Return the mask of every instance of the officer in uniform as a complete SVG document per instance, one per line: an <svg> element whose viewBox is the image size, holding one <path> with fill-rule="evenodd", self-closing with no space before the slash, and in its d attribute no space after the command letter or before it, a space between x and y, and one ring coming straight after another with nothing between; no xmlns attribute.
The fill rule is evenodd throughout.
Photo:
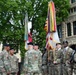
<svg viewBox="0 0 76 75"><path fill-rule="evenodd" d="M61 47L61 43L57 43L56 45L55 56L54 64L55 66L55 71L56 75L62 75L63 71L61 70L63 69L62 64L62 58L63 60L62 56L63 58L63 53Z"/></svg>
<svg viewBox="0 0 76 75"><path fill-rule="evenodd" d="M10 63L9 56L10 45L9 44L5 44L4 46L4 50L0 53L0 75L10 75L11 71Z"/></svg>
<svg viewBox="0 0 76 75"><path fill-rule="evenodd" d="M55 75L55 70L54 72L55 69L53 61L54 61L54 54L52 49L48 50L48 62L47 60L48 64L48 75Z"/></svg>
<svg viewBox="0 0 76 75"><path fill-rule="evenodd" d="M11 68L11 74L9 75L17 75L18 69L18 58L14 55L14 51L15 52L13 48L11 48L9 52L10 53L9 60L10 58Z"/></svg>
<svg viewBox="0 0 76 75"><path fill-rule="evenodd" d="M73 50L68 46L68 42L67 41L63 41L63 48L64 46L63 51L63 57L64 69L64 75L72 75L72 65L74 65L70 63L71 56L74 51L75 50Z"/></svg>
<svg viewBox="0 0 76 75"><path fill-rule="evenodd" d="M40 63L39 66L41 72L42 60L42 53L39 49L39 48L38 44L34 44L34 48L33 46L34 50L36 50L40 60Z"/></svg>
<svg viewBox="0 0 76 75"><path fill-rule="evenodd" d="M24 65L24 70L26 75L40 75L41 73L40 74L39 64L41 64L40 60L41 61L39 58L37 51L36 52L33 48L33 43L28 43L28 50L25 54Z"/></svg>

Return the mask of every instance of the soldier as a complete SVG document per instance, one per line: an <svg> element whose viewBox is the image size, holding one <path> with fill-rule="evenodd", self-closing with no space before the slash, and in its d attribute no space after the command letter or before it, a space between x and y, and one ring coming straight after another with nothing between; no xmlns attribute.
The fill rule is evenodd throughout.
<svg viewBox="0 0 76 75"><path fill-rule="evenodd" d="M47 67L48 63L48 53L46 48L45 48L43 53L42 56L42 75L48 75L48 65Z"/></svg>
<svg viewBox="0 0 76 75"><path fill-rule="evenodd" d="M48 62L47 60L48 64L48 72L49 74L47 75L55 75L55 70L54 72L55 69L53 68L55 68L53 63L54 59L54 57L53 50L49 49L51 50L48 50Z"/></svg>
<svg viewBox="0 0 76 75"><path fill-rule="evenodd" d="M0 75L10 75L11 71L10 64L9 55L10 45L9 44L5 44L4 46L4 50L1 52L0 57Z"/></svg>
<svg viewBox="0 0 76 75"><path fill-rule="evenodd" d="M14 55L14 51L15 52L13 48L11 48L9 52L10 53L9 60L10 58L11 68L11 74L9 75L17 75L18 69L18 58Z"/></svg>
<svg viewBox="0 0 76 75"><path fill-rule="evenodd" d="M25 54L24 65L25 74L28 75L40 75L41 74L40 71L39 67L40 61L37 51L36 52L33 48L33 43L28 43L28 50Z"/></svg>
<svg viewBox="0 0 76 75"><path fill-rule="evenodd" d="M63 48L64 46L63 51L63 57L64 69L64 75L72 75L72 65L74 65L70 63L71 56L73 52L73 50L68 46L68 42L67 41L63 41Z"/></svg>
<svg viewBox="0 0 76 75"><path fill-rule="evenodd" d="M63 70L62 63L62 57L63 55L61 47L61 43L57 43L56 45L55 56L54 65L55 63L55 69L56 75L62 75L63 71L62 68Z"/></svg>
<svg viewBox="0 0 76 75"><path fill-rule="evenodd" d="M72 54L70 62L73 64L73 75L76 75L76 50L74 50L74 52Z"/></svg>
<svg viewBox="0 0 76 75"><path fill-rule="evenodd" d="M40 63L39 66L41 72L42 60L42 53L39 49L39 48L38 44L35 44L33 48L35 49L33 50L36 50L40 60Z"/></svg>

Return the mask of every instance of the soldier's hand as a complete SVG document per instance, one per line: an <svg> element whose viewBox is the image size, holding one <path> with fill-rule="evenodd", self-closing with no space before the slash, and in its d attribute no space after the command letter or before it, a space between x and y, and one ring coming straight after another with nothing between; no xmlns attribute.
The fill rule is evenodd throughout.
<svg viewBox="0 0 76 75"><path fill-rule="evenodd" d="M52 62L55 64L58 62L56 61Z"/></svg>

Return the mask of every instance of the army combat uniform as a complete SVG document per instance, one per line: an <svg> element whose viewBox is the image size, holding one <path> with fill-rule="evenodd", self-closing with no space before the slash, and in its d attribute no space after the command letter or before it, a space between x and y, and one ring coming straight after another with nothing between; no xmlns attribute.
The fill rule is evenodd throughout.
<svg viewBox="0 0 76 75"><path fill-rule="evenodd" d="M16 56L15 55L11 55L9 56L11 67L11 74L9 75L17 75L18 69L18 60Z"/></svg>
<svg viewBox="0 0 76 75"><path fill-rule="evenodd" d="M72 75L72 65L74 65L70 63L70 59L73 52L73 50L69 47L67 45L67 47L63 49L63 57L64 69L64 74L62 75Z"/></svg>
<svg viewBox="0 0 76 75"><path fill-rule="evenodd" d="M47 60L48 64L48 72L49 74L47 75L55 75L55 70L54 72L55 68L53 62L54 61L53 50L50 50L48 53L48 62Z"/></svg>
<svg viewBox="0 0 76 75"><path fill-rule="evenodd" d="M53 64L55 64L55 67L56 75L62 75L63 73L63 66L62 61L63 57L62 59L63 55L63 53L61 48L60 48L56 50L55 51L55 60L53 61L57 62Z"/></svg>
<svg viewBox="0 0 76 75"><path fill-rule="evenodd" d="M48 72L48 63L47 65L48 61L48 52L46 50L42 57L42 75L49 75L47 74Z"/></svg>
<svg viewBox="0 0 76 75"><path fill-rule="evenodd" d="M25 75L40 75L40 71L39 66L41 64L40 60L41 61L39 58L38 54L35 50L31 49L32 50L28 50L25 54L24 65Z"/></svg>
<svg viewBox="0 0 76 75"><path fill-rule="evenodd" d="M76 75L76 51L74 52L73 61L73 74Z"/></svg>
<svg viewBox="0 0 76 75"><path fill-rule="evenodd" d="M7 72L11 72L10 62L9 57L9 53L5 50L3 50L0 54L0 75L7 75Z"/></svg>

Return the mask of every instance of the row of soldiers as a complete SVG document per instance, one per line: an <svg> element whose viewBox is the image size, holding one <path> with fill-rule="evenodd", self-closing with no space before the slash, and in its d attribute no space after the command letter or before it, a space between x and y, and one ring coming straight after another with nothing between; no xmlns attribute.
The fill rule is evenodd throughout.
<svg viewBox="0 0 76 75"><path fill-rule="evenodd" d="M56 44L56 50L49 50L49 51L45 49L42 55L41 51L39 49L37 44L36 43L33 47L33 43L28 43L28 49L25 54L24 63L23 67L24 75L74 75L72 74L76 75L76 61L75 63L76 55L76 51L75 51L68 46L68 42L66 41L63 42L63 47L62 49L62 45L59 43ZM4 44L4 49L0 54L0 75L17 75L18 69L18 60L15 56L14 53L14 49L10 49L10 47L7 43L5 46Z"/></svg>
<svg viewBox="0 0 76 75"><path fill-rule="evenodd" d="M17 75L18 69L19 71L18 66L18 58L14 55L14 51L15 52L13 48L12 47L11 49L9 44L5 44L4 47L3 51L0 53L0 75Z"/></svg>
<svg viewBox="0 0 76 75"><path fill-rule="evenodd" d="M76 51L72 49L68 46L68 42L66 41L64 41L61 46L61 43L57 43L56 45L56 49L54 50L47 51L45 48L42 58L42 71L43 75L76 75Z"/></svg>

